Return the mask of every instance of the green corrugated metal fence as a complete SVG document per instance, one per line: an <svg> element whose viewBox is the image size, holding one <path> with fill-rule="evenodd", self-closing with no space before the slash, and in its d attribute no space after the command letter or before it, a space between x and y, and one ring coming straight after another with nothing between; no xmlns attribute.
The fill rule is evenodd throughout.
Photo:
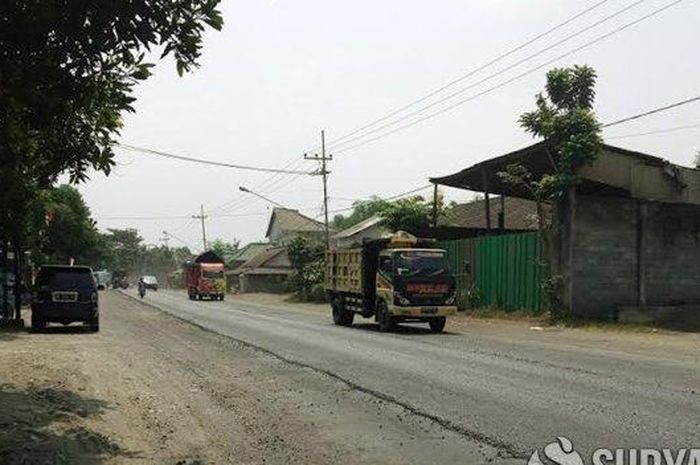
<svg viewBox="0 0 700 465"><path fill-rule="evenodd" d="M459 306L463 309L473 305L484 307L490 306L509 311L524 311L537 312L542 309L542 293L541 289L542 271L541 267L542 243L539 233L533 232L481 237L454 241L442 241L439 246L445 248L457 279L458 299Z"/></svg>

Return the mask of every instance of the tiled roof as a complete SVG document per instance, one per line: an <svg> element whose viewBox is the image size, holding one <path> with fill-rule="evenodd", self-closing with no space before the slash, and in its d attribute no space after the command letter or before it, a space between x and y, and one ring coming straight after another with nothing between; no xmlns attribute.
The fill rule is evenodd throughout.
<svg viewBox="0 0 700 465"><path fill-rule="evenodd" d="M275 247L260 252L256 255L235 269L230 271L229 274L239 274L243 272L248 272L254 270L266 269L287 270L291 270L291 264L287 256L286 248L282 247ZM275 264L271 264L270 262L279 257L281 263Z"/></svg>
<svg viewBox="0 0 700 465"><path fill-rule="evenodd" d="M339 232L332 237L335 239L339 239L346 238L350 237L367 229L381 222L383 218L379 216L373 216Z"/></svg>
<svg viewBox="0 0 700 465"><path fill-rule="evenodd" d="M277 222L280 229L288 231L299 232L303 232L324 231L324 224L321 222L308 217L302 214L297 210L276 207L273 210L268 226L266 237L269 237L273 222Z"/></svg>
<svg viewBox="0 0 700 465"><path fill-rule="evenodd" d="M471 202L457 205L448 209L438 222L444 226L485 229L487 227L485 211L485 200L476 200ZM504 197L505 229L520 230L537 229L536 202L529 200L512 197ZM491 228L498 228L498 215L501 210L500 197L491 197L490 204Z"/></svg>

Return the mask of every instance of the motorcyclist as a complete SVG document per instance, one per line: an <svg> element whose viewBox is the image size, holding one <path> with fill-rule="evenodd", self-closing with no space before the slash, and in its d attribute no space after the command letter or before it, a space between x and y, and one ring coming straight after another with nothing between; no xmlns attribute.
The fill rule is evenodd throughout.
<svg viewBox="0 0 700 465"><path fill-rule="evenodd" d="M140 297L142 298L145 296L146 292L146 285L143 279L143 277L140 277L138 283L138 292Z"/></svg>

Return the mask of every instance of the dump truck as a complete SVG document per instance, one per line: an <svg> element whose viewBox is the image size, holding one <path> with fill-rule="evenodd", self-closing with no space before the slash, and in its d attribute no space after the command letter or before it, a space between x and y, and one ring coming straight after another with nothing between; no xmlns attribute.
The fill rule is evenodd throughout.
<svg viewBox="0 0 700 465"><path fill-rule="evenodd" d="M443 332L447 317L457 312L455 279L450 269L445 250L437 248L434 240L421 239L404 232L398 232L387 238L367 240L358 248L326 250L325 288L331 305L333 320L336 325L347 326L352 324L355 314L368 318L374 317L382 331L392 331L399 322L427 322L433 332Z"/></svg>
<svg viewBox="0 0 700 465"><path fill-rule="evenodd" d="M188 296L190 300L201 300L205 298L212 300L224 300L226 285L223 260L213 252L207 251L196 257L193 261L185 263L183 266Z"/></svg>

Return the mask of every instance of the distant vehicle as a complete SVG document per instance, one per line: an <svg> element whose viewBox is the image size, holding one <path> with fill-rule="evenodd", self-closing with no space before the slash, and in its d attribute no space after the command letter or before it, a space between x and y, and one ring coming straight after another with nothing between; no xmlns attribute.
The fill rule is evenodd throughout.
<svg viewBox="0 0 700 465"><path fill-rule="evenodd" d="M159 286L157 278L154 276L148 275L146 276L142 276L141 281L142 282L145 289L148 289L152 290L157 291Z"/></svg>
<svg viewBox="0 0 700 465"><path fill-rule="evenodd" d="M103 270L99 271L92 272L96 281L98 290L105 290L109 285L112 280L112 274L108 271Z"/></svg>
<svg viewBox="0 0 700 465"><path fill-rule="evenodd" d="M455 279L452 273L444 250L434 248L434 241L419 239L404 232L399 232L388 238L368 241L360 248L329 250L326 254L326 288L331 304L334 323L343 326L351 325L356 313L367 318L374 316L382 331L392 331L399 322L427 322L433 332L442 332L446 323L446 317L455 314L457 309L455 305L456 296Z"/></svg>
<svg viewBox="0 0 700 465"><path fill-rule="evenodd" d="M112 288L115 289L127 289L129 286L126 273L124 270L120 270L118 269L113 272L111 280Z"/></svg>
<svg viewBox="0 0 700 465"><path fill-rule="evenodd" d="M196 299L201 300L205 298L212 300L224 300L226 285L223 260L214 253L209 251L197 256L194 261L186 263L184 266L188 296L192 300Z"/></svg>
<svg viewBox="0 0 700 465"><path fill-rule="evenodd" d="M99 311L97 285L90 267L78 266L44 265L39 268L35 282L35 298L31 306L32 311L31 320L32 329L37 330L43 329L47 323L54 322L66 325L75 322L84 322L89 330L95 332L99 331Z"/></svg>

